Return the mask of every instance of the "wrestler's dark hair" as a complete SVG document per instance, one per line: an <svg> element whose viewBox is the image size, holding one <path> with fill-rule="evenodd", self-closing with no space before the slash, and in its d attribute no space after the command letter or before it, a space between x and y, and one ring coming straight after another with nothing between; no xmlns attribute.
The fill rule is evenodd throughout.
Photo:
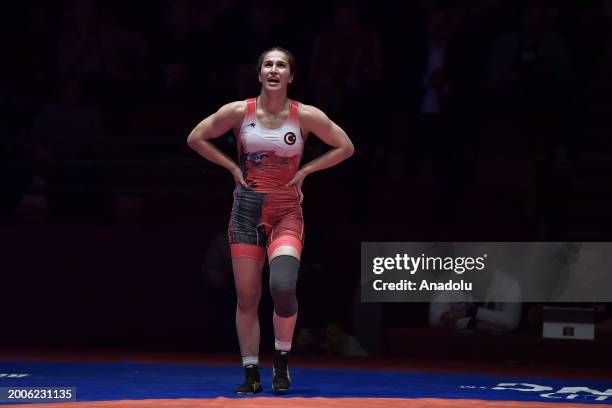
<svg viewBox="0 0 612 408"><path fill-rule="evenodd" d="M291 75L292 74L295 74L296 65L295 60L291 52L284 48L279 46L275 46L268 49L262 52L259 57L257 62L256 69L258 75L260 71L265 58L266 54L272 51L278 51L282 52L287 56Z"/></svg>

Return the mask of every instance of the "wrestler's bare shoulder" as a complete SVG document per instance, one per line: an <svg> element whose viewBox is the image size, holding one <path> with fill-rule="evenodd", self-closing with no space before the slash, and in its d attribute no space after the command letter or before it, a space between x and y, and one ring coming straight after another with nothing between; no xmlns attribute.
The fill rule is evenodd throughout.
<svg viewBox="0 0 612 408"><path fill-rule="evenodd" d="M243 118L247 109L247 105L246 101L234 101L224 105L218 110L217 114L224 117L228 119L233 119L237 121Z"/></svg>
<svg viewBox="0 0 612 408"><path fill-rule="evenodd" d="M303 128L309 132L320 130L320 126L328 124L330 121L326 114L318 108L312 105L300 104L298 112L298 117L301 124Z"/></svg>
<svg viewBox="0 0 612 408"><path fill-rule="evenodd" d="M319 109L314 106L300 103L298 111L299 119L302 120L307 120L312 119L312 118L317 116L324 115L324 113Z"/></svg>

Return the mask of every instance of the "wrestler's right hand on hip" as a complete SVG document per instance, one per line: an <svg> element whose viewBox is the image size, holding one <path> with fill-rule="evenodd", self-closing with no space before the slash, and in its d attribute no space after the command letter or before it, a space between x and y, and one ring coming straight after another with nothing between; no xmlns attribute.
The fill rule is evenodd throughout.
<svg viewBox="0 0 612 408"><path fill-rule="evenodd" d="M231 173L234 178L236 185L241 185L245 187L249 187L244 179L242 172L242 170L237 166Z"/></svg>

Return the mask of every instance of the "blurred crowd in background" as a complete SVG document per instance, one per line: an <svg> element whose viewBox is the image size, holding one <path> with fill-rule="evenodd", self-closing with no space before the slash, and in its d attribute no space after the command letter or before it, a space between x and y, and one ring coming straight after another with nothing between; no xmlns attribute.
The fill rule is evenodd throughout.
<svg viewBox="0 0 612 408"><path fill-rule="evenodd" d="M548 237L566 233L597 237L601 201L610 194L602 188L611 176L608 133L611 127L612 6L608 0L503 2L498 0L392 2L378 8L366 2L314 2L296 7L282 1L177 1L133 2L76 0L59 2L31 1L11 5L2 24L4 46L2 70L2 149L7 200L3 200L2 216L13 215L24 195L37 190L48 195L51 216L100 211L100 197L137 196L139 191L217 191L228 180L201 174L208 164L181 161L197 159L183 141L192 127L224 103L257 95L258 89L254 64L261 50L279 44L294 52L297 62L296 82L290 92L296 99L319 107L349 132L357 147L357 157L321 182L333 187L346 207L343 222L408 225L417 236L430 231L437 238L460 234L467 226L489 235ZM308 192L317 218L325 214L317 189ZM307 148L307 160L326 148L314 141ZM231 136L219 141L231 155L235 150ZM81 195L84 206L71 205L73 194ZM181 208L157 215L173 218ZM80 192L90 192L89 206Z"/></svg>

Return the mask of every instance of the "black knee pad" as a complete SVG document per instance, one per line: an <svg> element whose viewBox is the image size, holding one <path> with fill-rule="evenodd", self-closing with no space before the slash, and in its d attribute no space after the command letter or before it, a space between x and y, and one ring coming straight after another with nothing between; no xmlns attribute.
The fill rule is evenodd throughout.
<svg viewBox="0 0 612 408"><path fill-rule="evenodd" d="M269 280L270 290L274 303L274 307L276 314L282 317L289 317L297 313L298 305L296 295L296 289L298 274L300 263L298 259L292 256L285 255L281 255L274 258L270 263L270 278Z"/></svg>

